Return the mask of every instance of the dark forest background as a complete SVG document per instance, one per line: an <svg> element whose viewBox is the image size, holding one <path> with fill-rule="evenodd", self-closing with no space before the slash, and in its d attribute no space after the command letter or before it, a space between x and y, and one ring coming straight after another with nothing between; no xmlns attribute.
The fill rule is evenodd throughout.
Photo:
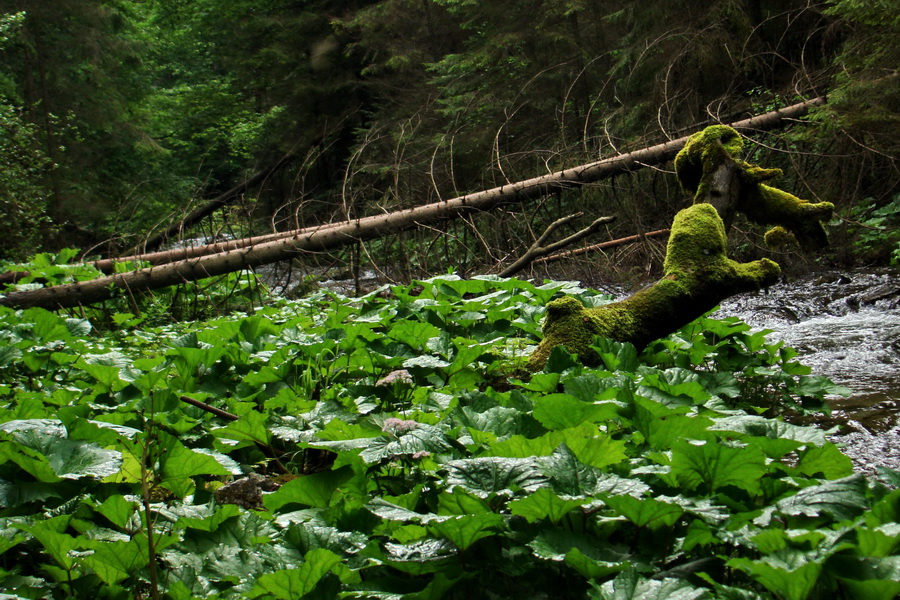
<svg viewBox="0 0 900 600"><path fill-rule="evenodd" d="M90 255L116 255L132 249L200 205L264 170L271 172L186 237L222 238L303 227L429 203L566 168L685 135L716 121L726 122L827 94L828 103L805 118L805 124L753 136L746 158L786 172L777 185L809 200L835 202L837 217L831 224L832 250L816 257L794 256L803 265L900 263L900 81L899 77L900 3L896 0L706 0L648 1L523 0L0 0L0 258L19 261L37 252L75 246ZM401 278L455 270L463 274L489 271L521 254L553 219L584 211L569 227L576 230L601 215L619 216L595 241L667 227L676 211L688 203L668 166L646 169L530 203L358 245L335 254L303 256L306 265L362 265ZM607 277L633 277L659 265L663 242L648 242L587 259ZM754 227L738 222L733 252L746 260L764 252Z"/></svg>

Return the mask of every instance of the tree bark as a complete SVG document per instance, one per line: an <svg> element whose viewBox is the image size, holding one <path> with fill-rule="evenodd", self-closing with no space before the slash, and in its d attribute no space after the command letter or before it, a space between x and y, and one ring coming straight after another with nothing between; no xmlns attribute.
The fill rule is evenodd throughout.
<svg viewBox="0 0 900 600"><path fill-rule="evenodd" d="M303 252L331 250L355 242L378 238L422 225L494 208L499 205L529 200L559 189L576 187L620 173L638 169L648 164L660 163L671 159L689 141L686 137L604 160L432 204L287 233L284 237L209 255L164 264L131 272L116 274L90 281L35 290L8 293L0 299L0 305L21 308L36 306L53 309L96 303L123 294L132 294L293 258ZM735 123L736 127L755 129L773 128L803 114L812 106L825 101L821 98Z"/></svg>

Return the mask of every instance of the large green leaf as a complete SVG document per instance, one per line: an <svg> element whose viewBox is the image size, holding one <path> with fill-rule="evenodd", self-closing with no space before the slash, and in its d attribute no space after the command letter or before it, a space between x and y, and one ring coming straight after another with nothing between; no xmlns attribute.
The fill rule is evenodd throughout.
<svg viewBox="0 0 900 600"><path fill-rule="evenodd" d="M706 589L694 587L686 581L672 578L656 579L645 579L639 575L637 570L631 569L621 573L613 580L602 585L594 584L593 594L589 597L602 600L712 600L713 596Z"/></svg>
<svg viewBox="0 0 900 600"><path fill-rule="evenodd" d="M785 551L775 555L771 555L758 560L754 560L746 558L735 558L727 562L728 566L742 570L749 574L757 581L779 597L785 600L807 600L818 580L823 568L823 562L815 560L810 560L807 554L799 551Z"/></svg>
<svg viewBox="0 0 900 600"><path fill-rule="evenodd" d="M584 576L590 578L603 578L629 568L632 563L632 559L623 548L604 543L599 543L593 536L576 533L555 527L553 528L544 528L528 545L536 557L545 560L565 563Z"/></svg>
<svg viewBox="0 0 900 600"><path fill-rule="evenodd" d="M866 483L863 475L858 474L842 479L804 488L793 495L778 501L775 506L778 512L784 515L816 517L827 515L837 521L842 521L855 518L863 513L868 505L866 498Z"/></svg>
<svg viewBox="0 0 900 600"><path fill-rule="evenodd" d="M620 410L620 405L613 401L606 401L597 403L585 402L567 394L551 394L539 398L535 402L534 417L549 429L558 430L576 427L586 422L597 422L616 418Z"/></svg>
<svg viewBox="0 0 900 600"><path fill-rule="evenodd" d="M267 593L279 600L294 600L303 597L312 592L321 580L326 575L341 562L341 557L326 549L320 548L306 553L305 562L297 569L285 569L262 575L256 582L255 586L249 597L254 598Z"/></svg>
<svg viewBox="0 0 900 600"><path fill-rule="evenodd" d="M459 515L444 520L431 522L428 526L428 530L438 536L448 540L461 551L465 551L478 540L497 534L505 525L503 516L495 513L478 513L480 514Z"/></svg>
<svg viewBox="0 0 900 600"><path fill-rule="evenodd" d="M292 503L321 508L329 506L332 497L337 489L353 477L353 470L347 467L332 471L327 471L299 477L283 485L276 492L264 496L263 501L266 507L272 511L276 511L287 505Z"/></svg>
<svg viewBox="0 0 900 600"><path fill-rule="evenodd" d="M481 457L451 461L445 464L448 470L446 484L450 488L457 486L474 495L483 498L495 495L513 495L517 490L533 491L542 485L546 480L541 468L535 460L526 458Z"/></svg>
<svg viewBox="0 0 900 600"><path fill-rule="evenodd" d="M29 428L15 428L8 438L13 441L0 442L0 461L6 460L14 462L40 480L50 482L60 479L76 479L84 477L104 478L118 472L122 463L122 455L119 451L105 449L93 443L81 440L71 440L58 434L66 435L65 429Z"/></svg>
<svg viewBox="0 0 900 600"><path fill-rule="evenodd" d="M531 523L541 519L548 519L555 524L570 511L586 503L585 499L570 498L566 499L560 497L547 488L540 488L528 496L509 503L509 509L512 514L524 517Z"/></svg>
<svg viewBox="0 0 900 600"><path fill-rule="evenodd" d="M755 494L759 491L760 486L759 481L766 472L765 456L761 450L753 446L735 447L704 441L683 441L675 444L672 449L671 473L680 484L692 491L700 488L709 493L730 485L743 489Z"/></svg>
<svg viewBox="0 0 900 600"><path fill-rule="evenodd" d="M624 516L630 521L639 527L647 527L651 529L656 529L662 527L670 527L676 523L684 512L680 506L652 498L639 498L627 495L618 495L612 496L606 495L602 498L606 504L616 512Z"/></svg>

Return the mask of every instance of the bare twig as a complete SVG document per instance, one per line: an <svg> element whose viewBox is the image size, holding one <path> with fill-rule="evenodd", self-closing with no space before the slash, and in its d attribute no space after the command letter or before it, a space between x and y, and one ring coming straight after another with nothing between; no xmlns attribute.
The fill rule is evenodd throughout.
<svg viewBox="0 0 900 600"><path fill-rule="evenodd" d="M546 263L569 258L590 252L633 243L640 241L645 238L655 237L665 235L669 233L670 229L661 229L645 233L621 238L581 248L576 250L568 251L544 257L534 260L535 264L542 263Z"/></svg>
<svg viewBox="0 0 900 600"><path fill-rule="evenodd" d="M601 217L592 222L589 226L563 239L546 246L541 246L556 229L580 216L581 212L558 219L549 225L544 232L520 258L499 273L500 277L509 277L521 270L538 258L556 251L566 246L574 243L595 232L600 226L614 221L615 217L611 216Z"/></svg>
<svg viewBox="0 0 900 600"><path fill-rule="evenodd" d="M187 396L181 396L180 400L187 403L202 409L203 410L227 420L232 421L240 420L238 416L197 400L194 399Z"/></svg>

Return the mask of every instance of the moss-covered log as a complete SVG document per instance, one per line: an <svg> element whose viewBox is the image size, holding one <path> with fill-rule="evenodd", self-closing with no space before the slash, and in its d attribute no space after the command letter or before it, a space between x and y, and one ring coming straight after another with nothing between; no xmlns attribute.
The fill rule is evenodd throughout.
<svg viewBox="0 0 900 600"><path fill-rule="evenodd" d="M597 362L598 357L591 347L595 336L602 336L642 347L654 340L665 336L706 313L727 297L775 284L780 274L780 266L767 258L747 263L738 263L726 257L727 231L735 212L743 212L751 221L776 226L766 237L768 242L779 234L795 239L807 248L819 247L828 242L821 221L830 218L834 206L829 203L811 203L763 183L781 174L778 169L766 169L743 162L739 157L743 142L736 130L726 126L712 126L691 137L675 159L676 173L683 188L694 196L694 204L678 213L674 219L667 248L663 277L651 286L622 301L595 308L584 308L576 298L566 297L550 302L543 330L544 338L530 359L529 366L533 371L542 368L554 346L563 346L576 353L588 364Z"/></svg>
<svg viewBox="0 0 900 600"><path fill-rule="evenodd" d="M547 305L548 313L544 328L544 338L530 360L530 367L540 369L555 346L562 345L579 354L586 363L596 362L597 356L590 348L596 335L629 342L639 347L668 334L711 310L724 298L742 292L756 290L776 282L780 273L779 265L767 258L747 263L737 263L726 256L726 238L724 225L715 208L706 202L681 210L674 220L668 244L663 278L625 300L594 308L585 308L576 298L566 297L552 301Z"/></svg>

